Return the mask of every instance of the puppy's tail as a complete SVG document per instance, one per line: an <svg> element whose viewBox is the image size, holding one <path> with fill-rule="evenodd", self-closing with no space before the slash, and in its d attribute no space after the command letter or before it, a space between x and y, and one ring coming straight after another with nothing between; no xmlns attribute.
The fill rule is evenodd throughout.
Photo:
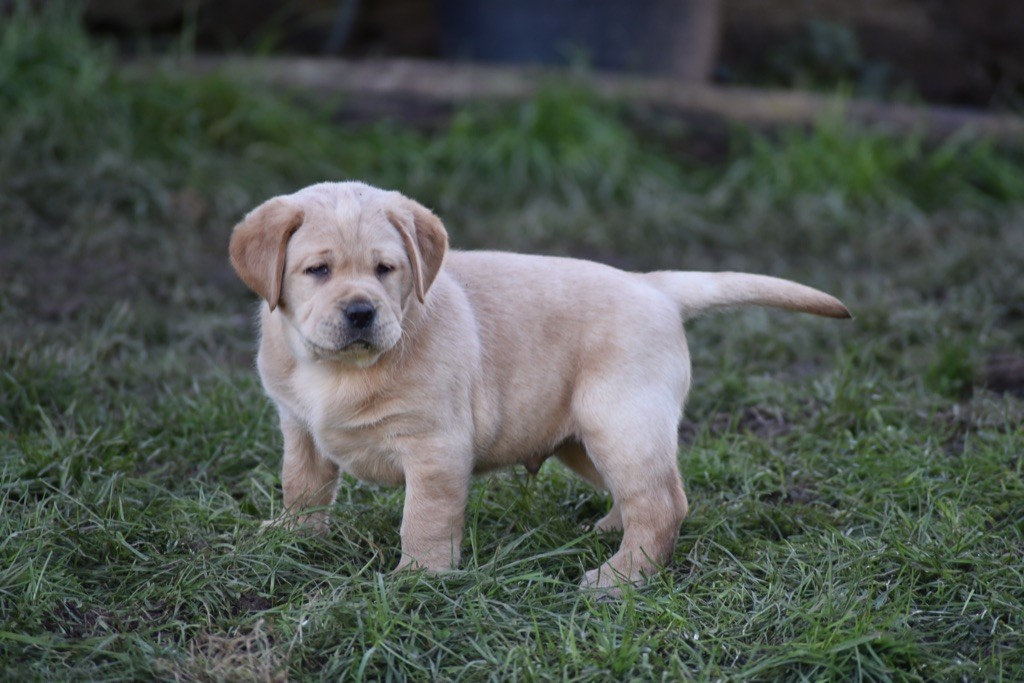
<svg viewBox="0 0 1024 683"><path fill-rule="evenodd" d="M660 271L645 274L648 281L679 304L684 321L712 311L750 305L773 307L827 317L845 319L852 318L851 312L837 299L813 288L790 281L768 276L731 272L696 272Z"/></svg>

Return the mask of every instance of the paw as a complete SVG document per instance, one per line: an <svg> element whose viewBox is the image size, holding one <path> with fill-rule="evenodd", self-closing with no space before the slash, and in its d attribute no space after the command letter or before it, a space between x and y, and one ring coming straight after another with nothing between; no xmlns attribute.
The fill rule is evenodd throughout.
<svg viewBox="0 0 1024 683"><path fill-rule="evenodd" d="M411 571L421 571L432 574L438 574L447 573L453 570L457 564L457 560L439 558L418 560L408 555L403 554L401 559L395 568L392 573L406 572Z"/></svg>
<svg viewBox="0 0 1024 683"><path fill-rule="evenodd" d="M611 598L621 597L623 587L636 587L642 585L645 581L645 576L639 572L628 574L616 569L607 562L596 569L587 571L580 583L582 589L594 591Z"/></svg>
<svg viewBox="0 0 1024 683"><path fill-rule="evenodd" d="M300 514L284 514L276 518L260 522L260 533L272 528L279 528L297 533L309 535L325 535L329 529L329 519L326 512L313 512Z"/></svg>
<svg viewBox="0 0 1024 683"><path fill-rule="evenodd" d="M598 602L617 600L622 596L622 585L607 579L607 571L603 577L601 569L596 569L586 572L580 584L581 589L592 593Z"/></svg>

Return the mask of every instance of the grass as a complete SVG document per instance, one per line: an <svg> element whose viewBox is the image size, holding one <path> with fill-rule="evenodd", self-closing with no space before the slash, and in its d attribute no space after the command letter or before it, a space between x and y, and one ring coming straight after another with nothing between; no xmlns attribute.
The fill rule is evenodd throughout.
<svg viewBox="0 0 1024 683"><path fill-rule="evenodd" d="M57 9L40 18L20 9L0 29L0 541L0 671L10 680L609 680L1019 680L1024 677L1024 391L1018 378L995 383L986 373L994 354L1020 358L1024 333L1024 163L1018 154L968 136L935 146L829 122L769 139L737 130L730 154L712 165L672 156L630 130L616 105L556 87L522 106L462 110L445 130L427 134L386 124L361 128L331 123L329 114L223 78L129 80L116 68L112 54L84 37L72 13ZM755 310L696 321L690 331L696 375L679 457L692 504L672 565L647 586L608 603L575 588L582 573L613 552L617 540L581 532L608 506L603 497L549 464L535 480L519 472L478 480L471 493L463 567L446 577L395 576L402 492L352 483L344 486L325 539L255 531L279 509L279 435L252 366L252 297L231 274L225 252L230 227L259 200L325 178L360 178L404 191L435 208L448 224L454 245L582 254L634 268L746 269L797 278L841 295L858 316L850 325Z"/></svg>

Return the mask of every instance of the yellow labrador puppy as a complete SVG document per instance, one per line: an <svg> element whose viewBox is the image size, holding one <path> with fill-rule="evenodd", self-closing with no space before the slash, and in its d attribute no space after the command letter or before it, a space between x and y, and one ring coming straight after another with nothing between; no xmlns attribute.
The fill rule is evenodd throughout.
<svg viewBox="0 0 1024 683"><path fill-rule="evenodd" d="M838 300L814 289L781 279L748 274L683 272L628 273L590 261L495 252L448 252L446 231L436 215L403 195L354 182L320 184L262 203L235 227L230 244L231 260L241 279L263 299L258 369L266 390L277 406L284 443L282 476L284 505L290 521L319 528L327 523L322 507L333 503L342 471L366 481L405 487L400 567L447 571L459 562L468 489L472 475L520 463L534 471L551 455L613 497L610 511L595 527L624 533L619 551L581 581L590 588L637 582L669 559L688 506L677 465L677 431L692 372L682 322L707 311L752 303L844 319L851 315Z"/></svg>

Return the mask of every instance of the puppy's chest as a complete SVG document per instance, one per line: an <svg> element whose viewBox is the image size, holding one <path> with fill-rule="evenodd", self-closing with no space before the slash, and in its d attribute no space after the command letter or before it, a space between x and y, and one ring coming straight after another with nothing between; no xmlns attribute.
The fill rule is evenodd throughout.
<svg viewBox="0 0 1024 683"><path fill-rule="evenodd" d="M314 385L304 397L311 431L321 452L336 463L345 471L360 479L386 485L401 485L404 480L400 458L395 446L397 435L401 432L405 416L385 395L369 392L359 385L340 382L322 383L318 386Z"/></svg>
<svg viewBox="0 0 1024 683"><path fill-rule="evenodd" d="M389 447L387 441L379 439L371 430L347 428L325 424L315 430L315 440L322 453L328 458L338 464L341 469L361 480L383 485L398 486L404 484L404 473L398 453L394 449Z"/></svg>

